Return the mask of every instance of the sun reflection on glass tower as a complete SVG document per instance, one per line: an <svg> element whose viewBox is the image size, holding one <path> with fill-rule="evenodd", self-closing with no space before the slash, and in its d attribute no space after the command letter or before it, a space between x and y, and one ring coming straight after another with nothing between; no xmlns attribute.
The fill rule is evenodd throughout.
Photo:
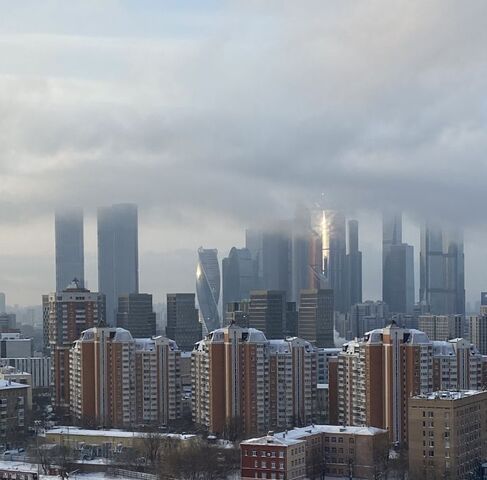
<svg viewBox="0 0 487 480"><path fill-rule="evenodd" d="M209 332L221 326L218 308L220 293L220 272L218 258L217 256L218 252L216 249L205 249L201 247L198 250L198 261L196 271L196 289L201 318L205 328Z"/></svg>

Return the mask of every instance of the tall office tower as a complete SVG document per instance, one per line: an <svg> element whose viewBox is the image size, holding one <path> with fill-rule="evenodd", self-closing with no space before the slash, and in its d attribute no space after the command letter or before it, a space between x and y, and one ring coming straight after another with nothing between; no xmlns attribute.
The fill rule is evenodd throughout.
<svg viewBox="0 0 487 480"><path fill-rule="evenodd" d="M0 293L0 314L5 313L6 311L6 298L5 293L1 292Z"/></svg>
<svg viewBox="0 0 487 480"><path fill-rule="evenodd" d="M198 311L195 307L195 294L191 293L176 293L172 294L167 294L167 317L166 336L175 341L182 351L191 351L196 343L202 339L202 326L199 320Z"/></svg>
<svg viewBox="0 0 487 480"><path fill-rule="evenodd" d="M328 274L329 288L333 289L334 297L334 309L339 312L343 313L347 313L347 280L346 237L346 221L344 216L340 212L334 211L326 211L326 232L325 232L327 239L323 241L324 256L328 258Z"/></svg>
<svg viewBox="0 0 487 480"><path fill-rule="evenodd" d="M175 341L160 336L150 339L135 339L136 411L136 424L167 425L181 418L182 412L181 360L181 353Z"/></svg>
<svg viewBox="0 0 487 480"><path fill-rule="evenodd" d="M128 293L138 293L139 288L138 275L138 221L137 206L133 204L118 204L108 207L98 208L98 281L99 291L106 295L107 324L114 326L116 319L116 312L119 296Z"/></svg>
<svg viewBox="0 0 487 480"><path fill-rule="evenodd" d="M134 338L145 338L154 336L156 333L156 315L153 309L151 294L137 293L121 294L118 299L117 322L117 326L129 330Z"/></svg>
<svg viewBox="0 0 487 480"><path fill-rule="evenodd" d="M287 302L286 305L285 328L284 333L284 337L292 337L297 336L298 332L298 312L296 302Z"/></svg>
<svg viewBox="0 0 487 480"><path fill-rule="evenodd" d="M408 449L410 478L421 479L450 479L466 480L479 477L481 459L485 459L487 452L486 448L487 392L469 391L441 391L430 394L418 396L409 399L409 436Z"/></svg>
<svg viewBox="0 0 487 480"><path fill-rule="evenodd" d="M343 425L367 425L389 430L391 442L407 442L407 403L410 396L428 393L437 390L476 389L483 388L482 368L483 358L470 343L460 339L445 341L431 341L426 334L417 330L402 329L393 323L390 326L368 332L362 340L352 341L344 345L343 350L338 356L338 367L336 371L336 384L330 384L330 391L337 390L338 415L339 423Z"/></svg>
<svg viewBox="0 0 487 480"><path fill-rule="evenodd" d="M311 244L311 220L310 211L306 208L302 206L297 209L295 217L292 222L290 236L290 270L291 274L290 281L290 289L288 293L289 299L293 302L299 302L299 294L301 290L306 289L310 287L311 271L312 266L310 259L312 245Z"/></svg>
<svg viewBox="0 0 487 480"><path fill-rule="evenodd" d="M427 334L430 340L447 340L457 338L463 338L465 331L465 321L463 315L421 315L418 319L418 329Z"/></svg>
<svg viewBox="0 0 487 480"><path fill-rule="evenodd" d="M348 312L351 306L362 302L362 253L359 249L358 221L354 220L350 220L348 223L348 236L349 252L347 255L347 291L347 310Z"/></svg>
<svg viewBox="0 0 487 480"><path fill-rule="evenodd" d="M225 313L228 303L239 302L250 298L250 291L256 287L256 283L254 275L254 266L250 252L247 248L238 249L234 247L230 250L229 256L222 261L222 296L223 310Z"/></svg>
<svg viewBox="0 0 487 480"><path fill-rule="evenodd" d="M280 222L277 226L263 233L262 247L263 263L263 288L267 290L282 290L286 292L290 292L291 286L291 236L289 222Z"/></svg>
<svg viewBox="0 0 487 480"><path fill-rule="evenodd" d="M414 306L414 247L402 242L402 215L399 213L389 214L384 212L383 219L383 244L382 261L383 301L388 305L391 312L398 313L412 314Z"/></svg>
<svg viewBox="0 0 487 480"><path fill-rule="evenodd" d="M316 390L316 354L310 343L296 338L285 340L267 340L263 332L252 328L243 328L232 325L212 332L196 346L192 353L192 406L193 420L196 424L204 426L211 432L219 434L232 431L247 435L264 432L273 427L289 428L294 425L312 421Z"/></svg>
<svg viewBox="0 0 487 480"><path fill-rule="evenodd" d="M298 316L298 336L310 342L317 347L323 347L330 348L334 347L334 310L333 306L334 298L334 292L330 289L311 289L301 291L300 300L300 306Z"/></svg>
<svg viewBox="0 0 487 480"><path fill-rule="evenodd" d="M84 287L84 244L83 213L82 209L77 208L57 210L55 214L55 229L56 273L56 291L62 292L74 279L78 280L81 287Z"/></svg>
<svg viewBox="0 0 487 480"><path fill-rule="evenodd" d="M465 314L464 258L463 247L463 240L459 232L445 232L437 226L430 223L424 223L421 228L420 277L420 300L430 305L431 314Z"/></svg>
<svg viewBox="0 0 487 480"><path fill-rule="evenodd" d="M43 298L44 308L45 331L47 335L52 362L53 394L53 403L56 408L68 409L69 405L69 395L70 391L69 384L69 351L72 343L79 338L83 330L97 325L105 321L105 298L103 294L89 291L76 282L72 282L68 287L61 292L52 293Z"/></svg>
<svg viewBox="0 0 487 480"><path fill-rule="evenodd" d="M487 314L484 313L480 315L470 316L468 320L470 336L470 341L472 342L482 355L487 355Z"/></svg>
<svg viewBox="0 0 487 480"><path fill-rule="evenodd" d="M487 292L481 292L481 298L480 305L483 306L487 306Z"/></svg>
<svg viewBox="0 0 487 480"><path fill-rule="evenodd" d="M135 358L135 343L130 333L126 329L112 327L104 328L95 327L83 331L79 339L75 341L70 353L69 375L70 395L70 412L74 421L81 425L127 428L135 424L136 413Z"/></svg>
<svg viewBox="0 0 487 480"><path fill-rule="evenodd" d="M198 250L198 259L196 271L196 288L201 320L207 331L220 327L219 303L220 293L220 270L217 255L218 253L216 249L203 249L201 246Z"/></svg>
<svg viewBox="0 0 487 480"><path fill-rule="evenodd" d="M286 326L286 291L262 290L259 291L252 291L250 295L249 316L249 326L262 331L268 339L279 339L284 337Z"/></svg>
<svg viewBox="0 0 487 480"><path fill-rule="evenodd" d="M250 300L245 300L238 302L228 303L226 307L225 317L224 322L225 326L235 324L241 327L249 327L249 312Z"/></svg>
<svg viewBox="0 0 487 480"><path fill-rule="evenodd" d="M246 229L246 235L245 246L250 252L253 264L253 268L254 276L256 283L255 289L263 288L263 231L254 229Z"/></svg>
<svg viewBox="0 0 487 480"><path fill-rule="evenodd" d="M348 327L346 333L346 339L361 338L368 331L384 327L389 320L389 310L386 303L379 301L375 302L371 301L367 301L359 304L352 305L348 317Z"/></svg>

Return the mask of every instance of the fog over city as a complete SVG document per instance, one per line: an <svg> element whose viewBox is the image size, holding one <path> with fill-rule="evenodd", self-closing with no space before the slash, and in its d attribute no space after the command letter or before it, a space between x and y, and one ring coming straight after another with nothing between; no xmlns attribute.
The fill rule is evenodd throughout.
<svg viewBox="0 0 487 480"><path fill-rule="evenodd" d="M484 216L487 137L486 81L487 3L483 1L418 0L353 2L349 1L258 1L208 2L86 0L78 3L54 1L1 2L0 43L0 290L7 294L8 304L40 304L41 294L54 290L54 209L59 206L74 205L84 207L87 287L97 289L96 252L96 207L119 202L133 202L139 206L140 291L153 293L157 302L169 291L193 291L197 247L218 248L221 260L233 246L244 246L245 228L292 217L298 203L312 204L324 191L327 206L359 220L363 268L364 300L381 298L381 212L385 207L405 212L405 241L414 245L416 268L419 251L419 222L427 217L464 227L467 301L473 304L487 287L485 276L487 230Z"/></svg>

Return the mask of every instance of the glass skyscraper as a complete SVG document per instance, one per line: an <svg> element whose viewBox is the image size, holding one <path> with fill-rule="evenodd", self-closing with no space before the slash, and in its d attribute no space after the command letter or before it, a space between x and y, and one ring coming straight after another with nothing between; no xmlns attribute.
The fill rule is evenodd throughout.
<svg viewBox="0 0 487 480"><path fill-rule="evenodd" d="M106 295L106 311L107 323L113 326L116 322L116 312L119 296L123 294L138 293L139 289L138 280L138 219L137 206L133 204L118 204L107 207L98 208L98 279L99 291Z"/></svg>
<svg viewBox="0 0 487 480"><path fill-rule="evenodd" d="M83 219L83 212L81 208L64 208L56 210L55 217L55 240L56 274L56 291L62 292L75 278L82 289L84 286L84 242Z"/></svg>

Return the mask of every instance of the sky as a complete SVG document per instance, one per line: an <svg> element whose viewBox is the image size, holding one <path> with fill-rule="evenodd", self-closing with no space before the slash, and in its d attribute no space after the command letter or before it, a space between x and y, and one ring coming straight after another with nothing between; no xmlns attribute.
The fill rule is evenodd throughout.
<svg viewBox="0 0 487 480"><path fill-rule="evenodd" d="M54 209L60 205L82 205L85 211L86 275L90 288L97 288L95 214L97 206L129 201L139 205L140 286L160 302L168 291L193 291L197 247L218 247L222 259L233 245L244 246L244 228L291 216L298 202L313 202L323 191L330 207L360 220L361 248L364 254L364 298L380 299L380 211L385 207L403 210L407 219L405 240L418 246L417 224L424 218L433 218L465 229L467 299L474 302L487 284L484 273L487 260L487 228L484 219L487 131L487 56L486 1L459 2L451 0L368 0L194 1L53 0L12 2L0 0L0 291L6 291L8 304L39 304L41 295L54 289Z"/></svg>

